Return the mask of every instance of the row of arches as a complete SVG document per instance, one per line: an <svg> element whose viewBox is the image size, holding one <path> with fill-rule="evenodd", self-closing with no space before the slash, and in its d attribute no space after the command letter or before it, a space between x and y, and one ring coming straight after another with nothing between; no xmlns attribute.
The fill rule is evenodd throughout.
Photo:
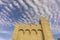
<svg viewBox="0 0 60 40"><path fill-rule="evenodd" d="M32 34L30 33L38 34L38 32L42 32L42 30L40 29L35 30L37 29L30 29L32 30L27 29L25 30L21 29L18 31L24 34L27 33Z"/></svg>
<svg viewBox="0 0 60 40"><path fill-rule="evenodd" d="M43 34L41 29L33 29L29 30L31 29L27 29L23 30L25 29L20 29L18 33L17 39L20 40L43 40Z"/></svg>

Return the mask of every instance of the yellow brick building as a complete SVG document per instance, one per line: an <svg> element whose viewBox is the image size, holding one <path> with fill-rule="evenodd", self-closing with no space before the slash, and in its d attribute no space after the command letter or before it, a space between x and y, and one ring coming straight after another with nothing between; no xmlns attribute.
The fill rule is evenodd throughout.
<svg viewBox="0 0 60 40"><path fill-rule="evenodd" d="M41 18L39 22L39 24L35 25L37 24L16 24L13 34L12 40L54 40L54 39L49 26L48 21L46 18Z"/></svg>

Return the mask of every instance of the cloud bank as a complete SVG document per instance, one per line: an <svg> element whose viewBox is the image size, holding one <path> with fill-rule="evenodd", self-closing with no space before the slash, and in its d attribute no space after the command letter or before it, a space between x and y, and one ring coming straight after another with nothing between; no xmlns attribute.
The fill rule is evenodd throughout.
<svg viewBox="0 0 60 40"><path fill-rule="evenodd" d="M39 22L39 18L44 17L48 18L49 22L50 25L52 30L53 34L59 34L60 32L60 28L59 30L60 26L59 28L60 24L60 20L59 22L60 18L60 8L59 7L60 3L59 5L60 1L58 0L0 0L0 24L2 24L6 23L8 25L13 25L17 23L25 24L30 23L38 24ZM33 22L33 20L34 20L34 21ZM56 28L57 28L57 29L56 30Z"/></svg>

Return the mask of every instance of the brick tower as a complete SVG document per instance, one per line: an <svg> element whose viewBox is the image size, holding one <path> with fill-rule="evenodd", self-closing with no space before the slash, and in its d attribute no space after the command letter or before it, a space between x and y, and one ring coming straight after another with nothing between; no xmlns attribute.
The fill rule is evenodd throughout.
<svg viewBox="0 0 60 40"><path fill-rule="evenodd" d="M39 22L39 24L35 25L37 24L16 24L15 27L13 34L12 40L54 40L53 35L52 37L52 33L49 26L48 21L46 18L41 18Z"/></svg>

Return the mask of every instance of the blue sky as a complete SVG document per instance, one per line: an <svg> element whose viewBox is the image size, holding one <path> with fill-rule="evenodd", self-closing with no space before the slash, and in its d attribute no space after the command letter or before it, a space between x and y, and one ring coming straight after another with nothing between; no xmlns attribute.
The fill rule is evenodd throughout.
<svg viewBox="0 0 60 40"><path fill-rule="evenodd" d="M11 40L13 31L14 29L14 27L16 23L25 24L31 23L35 24L39 24L39 18L44 17L48 18L48 21L53 35L55 40L57 40L57 38L60 38L60 7L59 9L60 5L60 1L58 0L0 0L0 40ZM34 20L34 21L33 22L33 20Z"/></svg>

